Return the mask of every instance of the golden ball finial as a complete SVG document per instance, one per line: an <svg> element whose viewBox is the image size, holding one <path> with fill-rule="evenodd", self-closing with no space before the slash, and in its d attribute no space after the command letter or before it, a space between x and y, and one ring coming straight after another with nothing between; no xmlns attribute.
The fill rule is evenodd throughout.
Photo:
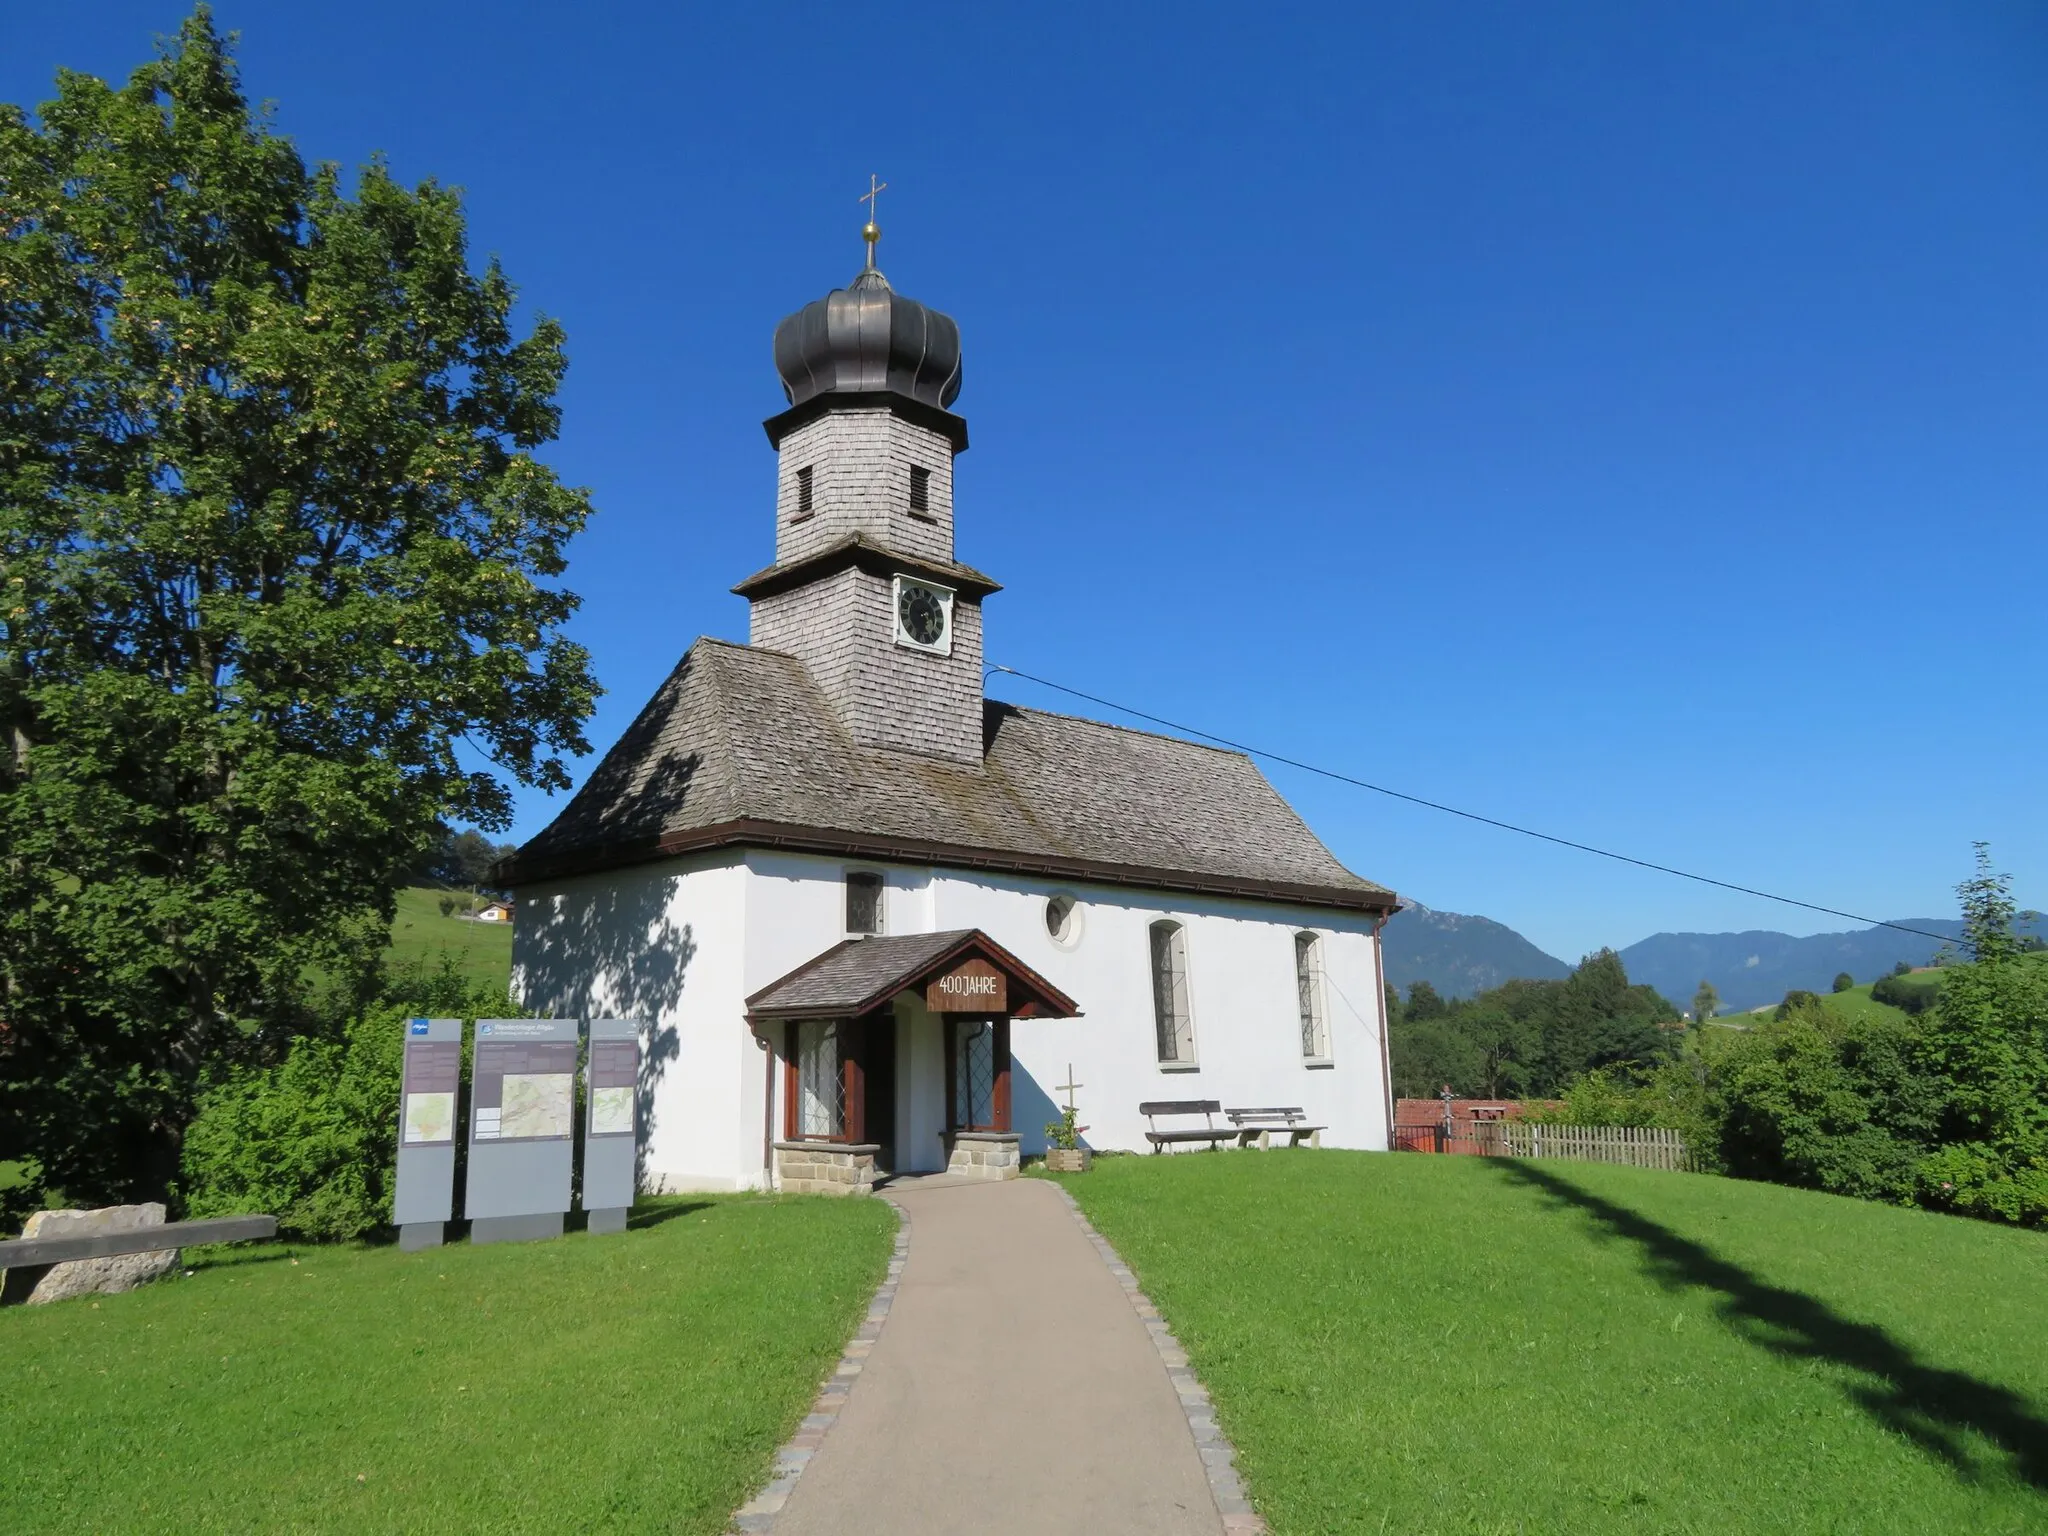
<svg viewBox="0 0 2048 1536"><path fill-rule="evenodd" d="M868 244L873 245L878 241L881 232L877 223L870 221L862 228L862 237Z"/></svg>

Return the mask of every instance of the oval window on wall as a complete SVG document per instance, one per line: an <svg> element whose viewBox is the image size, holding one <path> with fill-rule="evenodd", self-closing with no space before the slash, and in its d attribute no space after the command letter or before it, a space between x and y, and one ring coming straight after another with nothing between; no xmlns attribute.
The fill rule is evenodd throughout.
<svg viewBox="0 0 2048 1536"><path fill-rule="evenodd" d="M1044 914L1047 933L1057 946L1071 949L1078 943L1082 928L1082 911L1076 899L1071 894L1057 893L1047 899Z"/></svg>

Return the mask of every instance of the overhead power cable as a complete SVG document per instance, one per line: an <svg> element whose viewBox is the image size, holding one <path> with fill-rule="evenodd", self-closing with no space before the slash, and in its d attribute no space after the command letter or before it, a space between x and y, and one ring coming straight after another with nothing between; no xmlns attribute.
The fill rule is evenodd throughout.
<svg viewBox="0 0 2048 1536"><path fill-rule="evenodd" d="M1556 845L1648 870L1798 908L1952 944L1955 938L1702 875L1565 838L1438 802L1211 733L1005 666L991 665L984 672L1008 675L1174 731L1286 766L1460 818Z"/></svg>

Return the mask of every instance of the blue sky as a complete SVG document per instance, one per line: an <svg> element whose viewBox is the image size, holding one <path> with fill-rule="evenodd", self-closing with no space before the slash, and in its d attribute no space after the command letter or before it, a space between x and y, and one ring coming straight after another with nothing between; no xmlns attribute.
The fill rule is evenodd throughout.
<svg viewBox="0 0 2048 1536"><path fill-rule="evenodd" d="M1274 750L1559 834L1878 917L1945 914L1979 837L2032 901L2048 901L2043 510L2048 471L2048 12L2030 4L1486 4L1166 8L549 5L222 0L249 87L308 156L353 164L382 149L399 175L465 187L473 238L571 338L565 433L548 458L601 509L571 557L582 639L609 691L590 735L608 745L697 633L745 638L745 607L725 589L772 555L773 458L758 423L782 406L768 351L775 320L854 274L868 173L884 176L882 265L897 287L959 318L973 446L959 466L960 554L1007 584L988 609L989 658ZM1277 768L1271 775L1349 865L1433 906L1495 916L1565 958L1661 930L1847 926L1540 845ZM43 101L56 65L124 78L183 6L113 1L0 8L0 100ZM1057 695L999 678L1000 697L1070 709ZM538 794L521 801L521 837L553 814Z"/></svg>

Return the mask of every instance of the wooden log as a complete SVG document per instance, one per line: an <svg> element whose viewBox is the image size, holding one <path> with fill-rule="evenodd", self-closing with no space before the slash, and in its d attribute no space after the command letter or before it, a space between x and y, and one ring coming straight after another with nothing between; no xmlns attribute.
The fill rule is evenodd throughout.
<svg viewBox="0 0 2048 1536"><path fill-rule="evenodd" d="M277 1235L277 1218L267 1215L242 1216L170 1223L140 1229L72 1238L22 1239L0 1242L0 1269L23 1268L210 1244L266 1239Z"/></svg>

